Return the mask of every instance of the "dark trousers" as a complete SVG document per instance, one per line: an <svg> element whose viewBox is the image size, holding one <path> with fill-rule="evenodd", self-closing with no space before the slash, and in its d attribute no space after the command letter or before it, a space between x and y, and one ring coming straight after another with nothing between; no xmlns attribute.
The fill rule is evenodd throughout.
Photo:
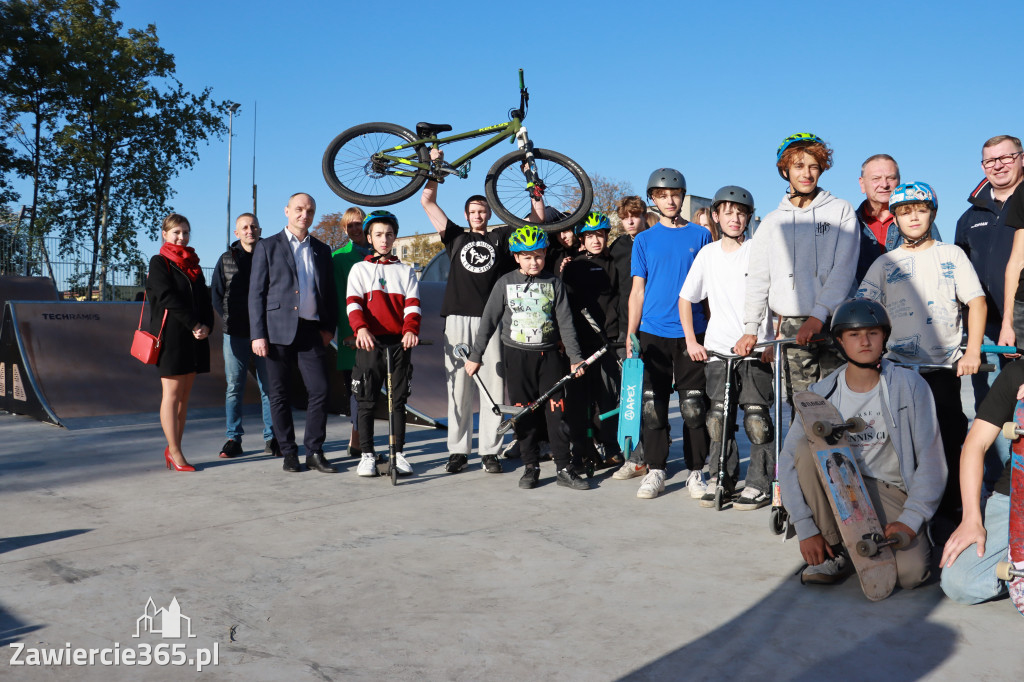
<svg viewBox="0 0 1024 682"><path fill-rule="evenodd" d="M304 444L307 455L320 451L326 438L326 430L329 383L326 362L326 351L317 322L300 320L295 338L290 345L270 344L267 359L268 391L274 432L283 456L295 456L297 452L290 396L291 366L297 364L308 394L305 422Z"/></svg>
<svg viewBox="0 0 1024 682"><path fill-rule="evenodd" d="M646 416L646 405L642 429L642 438L645 461L651 469L665 470L669 452L668 405L673 388L679 393L680 401L684 398L687 390L701 390L706 411L705 376L703 363L692 361L686 351L685 338L665 338L641 331L638 335L644 366L644 391L653 390L653 409L660 411L662 424L657 426ZM684 425L684 457L686 466L690 471L703 469L709 453L709 436L705 420L701 419L699 425ZM697 334L698 341L703 342L703 334Z"/></svg>
<svg viewBox="0 0 1024 682"><path fill-rule="evenodd" d="M374 452L374 416L377 401L387 383L386 352L390 355L392 372L391 383L392 407L390 416L392 433L397 452L403 452L405 436L405 407L411 391L412 366L411 361L411 350L402 349L399 336L381 336L376 337L375 348L369 352L358 348L352 375L352 392L357 402L357 428L359 432L360 448L364 453Z"/></svg>
<svg viewBox="0 0 1024 682"><path fill-rule="evenodd" d="M960 395L961 381L954 370L939 369L920 373L921 377L928 383L934 398L938 423L948 470L946 488L937 513L958 522L962 513L958 510L962 505L959 479L960 465L960 453L968 431L968 421L963 412Z"/></svg>
<svg viewBox="0 0 1024 682"><path fill-rule="evenodd" d="M596 417L600 414L612 410L618 406L621 374L616 356L607 353L587 369L584 375L575 379L568 383L569 410L569 420L574 463L579 463L581 458L587 453L593 453L594 449L592 438L595 429L604 448L606 458L621 454L617 438L617 418L610 418L595 424Z"/></svg>
<svg viewBox="0 0 1024 682"><path fill-rule="evenodd" d="M506 384L509 397L514 405L524 406L537 399L568 372L568 364L563 356L556 351L528 351L505 345ZM538 429L545 422L553 460L560 471L569 465L569 431L565 419L565 393L564 388L555 393L537 410L519 419L514 426L524 466L537 466L539 461L539 444Z"/></svg>
<svg viewBox="0 0 1024 682"><path fill-rule="evenodd" d="M745 411L750 406L761 406L769 409L769 416L774 402L774 379L771 366L758 360L735 361L730 388L730 410L725 419L726 448L725 467L726 488L731 491L738 480L740 471L738 446L735 437L738 428L736 421L739 406ZM745 485L769 494L775 466L774 440L763 444L751 444L750 456ZM709 401L725 402L726 361L713 361L706 363L705 372ZM712 440L710 448L709 472L711 476L718 476L722 442Z"/></svg>

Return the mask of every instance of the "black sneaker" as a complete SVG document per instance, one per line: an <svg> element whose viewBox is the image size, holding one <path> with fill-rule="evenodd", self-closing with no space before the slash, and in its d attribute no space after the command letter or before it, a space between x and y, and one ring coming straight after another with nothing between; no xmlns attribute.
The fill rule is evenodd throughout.
<svg viewBox="0 0 1024 682"><path fill-rule="evenodd" d="M585 490L590 489L590 485L588 481L580 477L572 469L566 468L558 471L556 483L560 486L567 487L577 490Z"/></svg>
<svg viewBox="0 0 1024 682"><path fill-rule="evenodd" d="M481 458L481 464L484 471L488 473L502 473L503 471L500 463L495 455L483 455Z"/></svg>
<svg viewBox="0 0 1024 682"><path fill-rule="evenodd" d="M271 454L275 457L282 457L282 454L277 440L275 436L274 438L265 441L265 447L264 454Z"/></svg>
<svg viewBox="0 0 1024 682"><path fill-rule="evenodd" d="M445 466L445 471L449 473L458 473L467 463L468 459L467 455L458 453L451 454L447 463Z"/></svg>
<svg viewBox="0 0 1024 682"><path fill-rule="evenodd" d="M243 454L240 440L229 439L222 447L218 457L222 458L232 458Z"/></svg>
<svg viewBox="0 0 1024 682"><path fill-rule="evenodd" d="M539 467L533 466L526 466L518 484L519 488L524 489L533 489L538 485L540 473Z"/></svg>

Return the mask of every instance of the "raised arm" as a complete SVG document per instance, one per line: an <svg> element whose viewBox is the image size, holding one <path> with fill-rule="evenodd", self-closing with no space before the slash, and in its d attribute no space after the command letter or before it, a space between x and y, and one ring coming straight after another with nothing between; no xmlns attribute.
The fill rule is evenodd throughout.
<svg viewBox="0 0 1024 682"><path fill-rule="evenodd" d="M446 214L437 203L437 195L438 183L434 180L429 180L426 184L421 194L421 204L436 231L443 236L445 230L449 220ZM438 149L431 149L430 156L432 161L443 160L443 152Z"/></svg>

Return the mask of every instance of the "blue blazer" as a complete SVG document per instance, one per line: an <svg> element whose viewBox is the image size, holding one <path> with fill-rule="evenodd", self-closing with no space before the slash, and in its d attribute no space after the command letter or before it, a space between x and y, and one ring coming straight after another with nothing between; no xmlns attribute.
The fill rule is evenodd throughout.
<svg viewBox="0 0 1024 682"><path fill-rule="evenodd" d="M290 345L294 340L298 326L299 288L293 253L284 230L272 236L258 241L254 247L248 303L251 339L266 339L273 344ZM334 282L330 247L310 235L310 246L314 267L315 296L320 329L335 334L337 325L338 313L337 293Z"/></svg>

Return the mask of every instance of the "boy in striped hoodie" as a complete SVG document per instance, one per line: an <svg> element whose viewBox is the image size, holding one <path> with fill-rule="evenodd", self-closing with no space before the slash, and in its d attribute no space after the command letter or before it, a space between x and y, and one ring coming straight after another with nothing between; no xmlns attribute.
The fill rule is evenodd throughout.
<svg viewBox="0 0 1024 682"><path fill-rule="evenodd" d="M356 357L353 370L352 391L358 406L357 421L362 457L357 469L358 476L377 476L376 457L373 446L374 411L377 398L386 379L385 353L390 354L392 371L392 403L394 412L403 415L410 391L412 374L411 349L417 345L421 318L418 281L412 268L402 263L390 253L398 232L398 219L390 212L379 210L371 213L364 219L363 230L373 252L363 260L353 265L348 276L346 302L349 321L355 335ZM405 419L399 418L393 421L397 451L396 462L399 475L410 475L414 470L404 457Z"/></svg>

